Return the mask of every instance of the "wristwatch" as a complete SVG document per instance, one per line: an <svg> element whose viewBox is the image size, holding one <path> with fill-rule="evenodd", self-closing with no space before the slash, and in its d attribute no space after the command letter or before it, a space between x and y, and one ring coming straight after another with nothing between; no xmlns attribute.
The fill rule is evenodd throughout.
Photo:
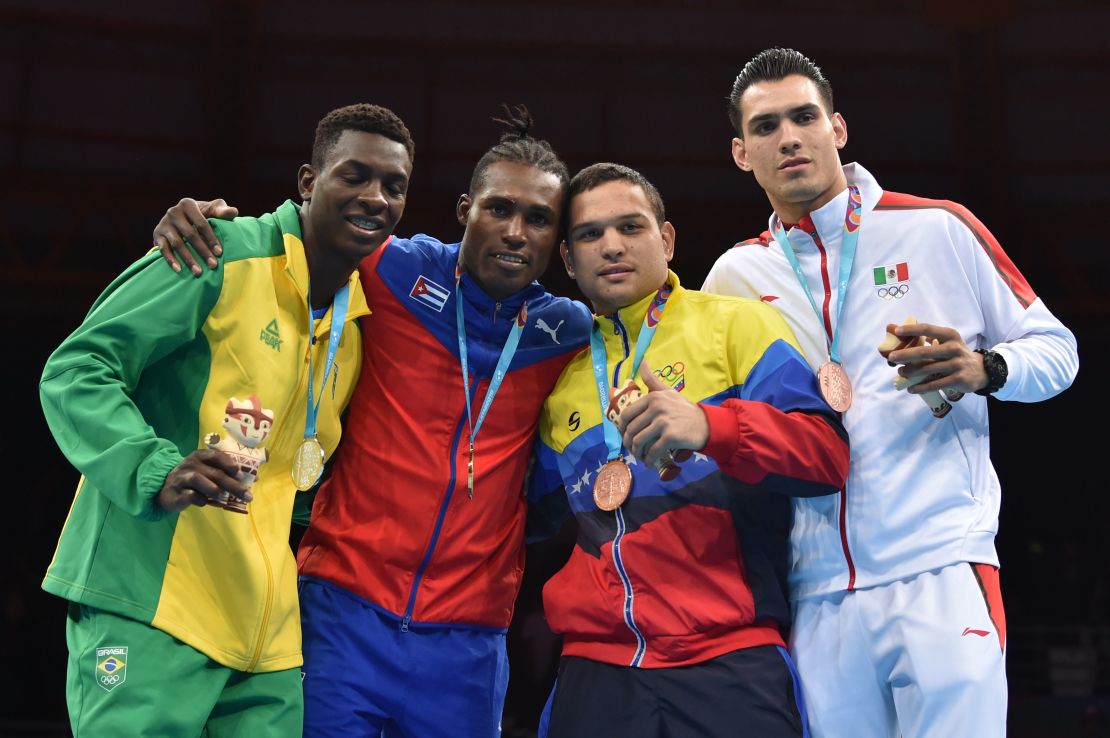
<svg viewBox="0 0 1110 738"><path fill-rule="evenodd" d="M1004 386L1008 377L1008 369L1005 359L1001 354L989 349L976 349L975 352L981 354L983 358L983 365L988 378L987 386L975 391L975 395L988 396L996 392Z"/></svg>

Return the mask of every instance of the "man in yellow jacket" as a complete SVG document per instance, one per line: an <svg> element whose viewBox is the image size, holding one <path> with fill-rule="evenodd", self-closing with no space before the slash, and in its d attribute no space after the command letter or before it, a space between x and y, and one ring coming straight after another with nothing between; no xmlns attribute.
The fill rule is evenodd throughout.
<svg viewBox="0 0 1110 738"><path fill-rule="evenodd" d="M218 268L197 279L165 268L156 252L136 262L103 292L82 324L49 358L39 387L45 415L60 448L83 475L43 588L69 601L67 697L74 736L300 736L303 710L299 668L302 663L295 562L287 542L295 489L311 487L340 438L340 417L359 375L360 344L356 319L368 312L356 266L388 240L403 211L412 164L413 141L402 121L384 107L356 105L330 112L317 127L311 164L302 165L297 179L302 207L288 201L264 217L213 222L225 251Z"/></svg>

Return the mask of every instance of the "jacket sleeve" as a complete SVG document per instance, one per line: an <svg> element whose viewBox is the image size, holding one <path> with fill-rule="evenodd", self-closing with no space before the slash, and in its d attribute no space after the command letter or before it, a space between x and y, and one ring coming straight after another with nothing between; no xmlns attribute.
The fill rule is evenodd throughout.
<svg viewBox="0 0 1110 738"><path fill-rule="evenodd" d="M952 219L952 237L971 253L977 293L984 321L981 348L990 348L1002 355L1008 366L1008 381L994 396L1000 400L1036 402L1055 396L1070 386L1078 370L1077 346L1075 337L1046 307L991 233L971 212L955 203L951 206L961 217Z"/></svg>
<svg viewBox="0 0 1110 738"><path fill-rule="evenodd" d="M39 387L43 410L48 424L62 452L99 492L130 514L154 520L166 513L153 502L167 475L184 457L170 440L158 437L131 398L145 369L190 341L196 340L205 319L218 297L223 275L223 260L216 271L208 270L197 280L186 270L176 274L154 253L136 262L107 288L94 304L84 321L48 358ZM186 390L190 378L184 376L182 392Z"/></svg>
<svg viewBox="0 0 1110 738"><path fill-rule="evenodd" d="M781 494L809 497L834 493L843 487L848 472L849 450L847 435L837 416L820 395L814 374L795 346L793 337L780 315L767 305L751 304L743 323L734 320L724 343L725 359L735 380L734 395L718 405L701 403L710 427L710 438L702 452L713 458L723 472L748 484L758 484Z"/></svg>
<svg viewBox="0 0 1110 738"><path fill-rule="evenodd" d="M532 462L526 481L526 492L528 505L525 536L527 544L547 539L557 534L566 520L572 513L567 499L563 480L559 471L558 454L544 442L540 434L537 434Z"/></svg>

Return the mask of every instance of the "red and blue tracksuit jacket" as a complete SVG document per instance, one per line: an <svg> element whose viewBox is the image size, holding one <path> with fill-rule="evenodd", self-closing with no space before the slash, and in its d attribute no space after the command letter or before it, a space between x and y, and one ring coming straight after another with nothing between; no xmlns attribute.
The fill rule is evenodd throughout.
<svg viewBox="0 0 1110 738"><path fill-rule="evenodd" d="M613 513L597 509L591 492L597 473L607 460L600 405L589 350L583 351L568 365L545 404L530 489L529 536L548 535L567 513L578 519L578 540L567 564L545 585L544 610L551 628L564 636L563 654L622 666L673 667L699 663L741 648L782 644L790 619L787 584L792 498L834 494L843 484L848 470L848 442L839 420L820 395L815 378L781 316L765 303L684 290L671 272L672 291L644 360L662 381L704 409L711 430L707 445L681 466L681 474L667 483L622 449L634 475L630 498ZM630 374L631 355L654 294L597 321L606 348L609 386L618 385Z"/></svg>
<svg viewBox="0 0 1110 738"><path fill-rule="evenodd" d="M536 281L510 298L495 302L464 273L461 281L475 422L503 346L522 303L527 300L527 320L516 354L476 439L474 499L467 497L468 426L456 328L455 268L460 248L421 234L411 239L394 238L360 264L359 273L371 312L361 320L363 355L361 373L344 425L344 438L330 475L320 489L298 554L299 574L336 584L399 619L402 630L413 624L445 624L507 629L524 564L524 483L542 404L566 363L587 342L592 317L582 304L550 295Z"/></svg>

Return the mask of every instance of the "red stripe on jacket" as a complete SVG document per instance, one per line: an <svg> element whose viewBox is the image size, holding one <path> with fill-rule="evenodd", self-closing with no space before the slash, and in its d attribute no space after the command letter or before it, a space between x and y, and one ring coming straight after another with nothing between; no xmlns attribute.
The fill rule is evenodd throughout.
<svg viewBox="0 0 1110 738"><path fill-rule="evenodd" d="M972 233L993 263L999 275L1025 308L1037 299L1030 285L1008 256L998 241L980 220L965 207L952 201L928 199L901 193L884 192L874 210L905 210L934 208L945 210L961 221Z"/></svg>

